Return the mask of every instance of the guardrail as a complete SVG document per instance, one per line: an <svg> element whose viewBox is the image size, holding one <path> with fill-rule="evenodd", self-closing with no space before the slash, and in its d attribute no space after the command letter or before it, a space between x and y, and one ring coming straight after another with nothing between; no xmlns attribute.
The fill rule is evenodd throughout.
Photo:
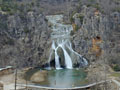
<svg viewBox="0 0 120 90"><path fill-rule="evenodd" d="M50 89L83 89L95 86L96 85L101 84L106 82L110 82L112 80L105 80L98 82L94 83L84 86L77 87L67 88L57 88L44 86L31 85L29 84L30 85L21 84L17 84L17 86L26 87L33 88L37 88Z"/></svg>

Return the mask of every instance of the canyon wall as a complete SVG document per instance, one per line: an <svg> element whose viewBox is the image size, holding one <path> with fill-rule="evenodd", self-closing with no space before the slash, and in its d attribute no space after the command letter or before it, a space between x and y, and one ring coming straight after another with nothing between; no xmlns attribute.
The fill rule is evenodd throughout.
<svg viewBox="0 0 120 90"><path fill-rule="evenodd" d="M49 56L49 50L51 46L51 42L50 37L51 30L48 28L51 26L49 26L45 17L46 15L57 14L62 14L65 16L64 19L65 23L69 23L73 24L74 30L74 31L70 33L73 38L70 40L72 41L74 50L76 51L85 57L91 63L89 64L94 63L97 61L103 61L107 60L110 63L117 63L119 59L120 55L120 48L119 50L120 44L120 18L119 7L120 2L116 0L114 1L109 0L106 2L106 0L87 0L89 1L81 0L30 0L32 1L24 0L17 0L16 4L9 2L8 6L3 0L0 0L1 7L0 12L0 66L13 65L18 67L35 66L41 66L48 62L47 61ZM104 1L107 4L106 7Z"/></svg>

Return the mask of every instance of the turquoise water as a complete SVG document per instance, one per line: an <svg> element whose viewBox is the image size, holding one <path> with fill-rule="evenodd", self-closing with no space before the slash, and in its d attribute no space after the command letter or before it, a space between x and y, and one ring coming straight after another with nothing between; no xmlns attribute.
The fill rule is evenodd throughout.
<svg viewBox="0 0 120 90"><path fill-rule="evenodd" d="M46 79L42 82L38 83L33 83L34 85L41 86L49 87L58 88L65 88L78 87L82 86L87 85L87 81L86 79L87 73L82 69L62 69L58 70L48 70L47 73L48 71ZM35 73L34 71L33 73L34 70L30 71L29 72L27 76L31 77L29 76Z"/></svg>

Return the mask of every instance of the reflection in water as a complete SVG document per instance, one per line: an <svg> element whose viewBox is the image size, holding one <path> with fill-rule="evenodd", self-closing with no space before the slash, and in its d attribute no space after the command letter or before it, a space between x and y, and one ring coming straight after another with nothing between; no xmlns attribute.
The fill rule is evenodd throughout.
<svg viewBox="0 0 120 90"><path fill-rule="evenodd" d="M87 83L85 79L86 75L86 73L81 69L78 70L74 69L62 69L60 70L52 70L48 71L48 74L45 81L35 84L36 85L44 86L58 88L67 88L74 87L78 87L86 85L86 83Z"/></svg>
<svg viewBox="0 0 120 90"><path fill-rule="evenodd" d="M69 87L73 85L76 80L73 78L71 74L73 74L73 71L71 70L66 70L66 72L62 71L64 70L58 70L60 71L55 71L54 74L54 76L52 76L48 77L49 81L51 82L50 85L50 86L55 87L62 87L60 88L65 87ZM56 73L55 74L55 72L56 72ZM52 83L53 82L55 83Z"/></svg>

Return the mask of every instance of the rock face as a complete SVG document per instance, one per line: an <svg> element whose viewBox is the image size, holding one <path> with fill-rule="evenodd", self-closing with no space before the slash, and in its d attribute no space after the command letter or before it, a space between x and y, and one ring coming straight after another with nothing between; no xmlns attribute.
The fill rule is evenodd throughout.
<svg viewBox="0 0 120 90"><path fill-rule="evenodd" d="M108 60L106 61L110 62L114 61L119 63L118 60L119 60L119 56L120 52L119 47L120 42L119 38L120 34L120 13L116 12L111 13L113 14L107 15L101 14L101 12L100 11L95 9L96 8L90 8L84 7L83 11L80 12L84 15L83 19L83 23L80 28L81 29L77 30L73 36L73 40L72 40L74 45L74 49L79 53L86 57L89 61L91 63L95 61L101 61Z"/></svg>
<svg viewBox="0 0 120 90"><path fill-rule="evenodd" d="M0 59L1 66L10 65L15 65L19 67L28 66L34 66L41 65L45 63L46 63L47 59L48 59L50 43L49 36L50 38L50 32L51 32L48 28L47 22L45 19L44 15L36 12L30 12L26 13L22 14L24 15L18 14L10 16L4 16L0 18L3 18L3 22L5 22L6 28L1 28L0 33L0 38L1 36L0 43L0 55L1 61Z"/></svg>
<svg viewBox="0 0 120 90"><path fill-rule="evenodd" d="M119 41L120 35L120 15L119 11L120 3L118 0L85 0L35 0L16 0L17 4L15 4L14 0L11 0L11 2L6 2L9 0L5 0L5 2L2 0L0 3L2 3L2 5L0 11L0 67L8 65L13 65L18 67L33 66L40 66L44 65L47 61L49 56L49 50L51 45L50 36L51 31L49 29L47 24L47 20L45 19L45 15L54 14L64 14L64 21L66 21L66 23L70 23L70 16L75 13L78 13L78 15L74 20L73 26L75 27L75 31L72 39L74 50L84 56L91 62L95 61L99 59L106 60L106 59L111 61L115 63L119 60L120 54L120 48L119 50L120 44L120 39ZM84 8L81 7L85 4ZM117 11L119 12L114 12Z"/></svg>
<svg viewBox="0 0 120 90"><path fill-rule="evenodd" d="M0 70L0 76L8 75L13 73L14 71L14 69L12 68L4 68Z"/></svg>

